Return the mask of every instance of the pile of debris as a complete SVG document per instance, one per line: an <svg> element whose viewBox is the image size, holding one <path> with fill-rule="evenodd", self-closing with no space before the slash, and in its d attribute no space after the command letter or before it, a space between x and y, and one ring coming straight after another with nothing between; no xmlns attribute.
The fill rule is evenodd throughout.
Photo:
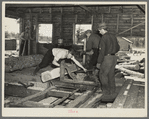
<svg viewBox="0 0 149 119"><path fill-rule="evenodd" d="M123 55L119 55L119 58L118 63L115 68L123 74L126 79L133 79L137 81L137 80L139 81L143 81L144 83L145 79L145 58L142 58L142 60L137 60L139 59L133 60L131 60L130 56L127 55L127 54L123 53L124 54L125 54L125 55L121 56ZM123 54L121 53L119 53L121 54Z"/></svg>

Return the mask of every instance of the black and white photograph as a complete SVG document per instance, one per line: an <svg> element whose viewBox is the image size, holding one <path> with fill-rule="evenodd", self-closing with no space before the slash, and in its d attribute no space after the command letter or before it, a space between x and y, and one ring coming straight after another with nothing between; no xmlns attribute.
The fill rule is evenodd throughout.
<svg viewBox="0 0 149 119"><path fill-rule="evenodd" d="M147 2L129 1L110 2L108 1L58 1L54 2L46 1L3 1L2 4L2 116L5 117L85 117L147 117L147 86L147 68L148 64L147 53Z"/></svg>

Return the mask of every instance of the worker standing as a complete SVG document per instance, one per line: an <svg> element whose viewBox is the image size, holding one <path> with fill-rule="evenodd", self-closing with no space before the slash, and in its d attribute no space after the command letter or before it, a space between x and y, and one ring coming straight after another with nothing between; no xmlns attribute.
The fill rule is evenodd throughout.
<svg viewBox="0 0 149 119"><path fill-rule="evenodd" d="M111 34L107 31L107 27L106 23L101 23L99 24L98 25L98 29L102 36L99 48L100 50L100 51L97 62L96 69L99 70L100 68L99 75L101 84L102 88L101 86L103 92L103 96L102 100L105 101L113 101L117 95L115 91L116 90L115 81L115 67L117 63L117 56L114 55L119 51L120 47L118 43L117 38L116 39L115 35Z"/></svg>
<svg viewBox="0 0 149 119"><path fill-rule="evenodd" d="M75 64L81 68L86 72L87 70L77 61L73 55L73 50L71 49L69 50L61 48L54 48L50 50L48 50L48 53L47 51L46 55L43 59L41 63L37 66L33 73L33 75L37 75L36 74L40 69L45 67L49 65L50 63L52 67L53 64L54 67L58 67L61 65L57 62L61 59L72 59L70 60L74 61Z"/></svg>
<svg viewBox="0 0 149 119"><path fill-rule="evenodd" d="M87 30L85 33L86 37L87 37L86 52L85 54L89 55L90 59L88 65L88 67L86 68L91 69L96 66L97 62L97 60L99 52L99 48L98 48L101 38L98 34L91 33L93 32L91 30Z"/></svg>

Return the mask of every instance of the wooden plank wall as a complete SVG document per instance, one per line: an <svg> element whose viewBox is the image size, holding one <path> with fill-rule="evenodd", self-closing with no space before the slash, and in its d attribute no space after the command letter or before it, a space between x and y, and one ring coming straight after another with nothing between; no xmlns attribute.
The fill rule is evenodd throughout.
<svg viewBox="0 0 149 119"><path fill-rule="evenodd" d="M102 22L103 21L107 23L108 25L109 32L116 34L128 29L131 27L136 25L144 21L145 21L145 16L143 12L136 6L115 6L95 7L86 7L90 10L94 12L93 16L89 12L78 6L76 7L62 7L42 8L34 8L32 9L33 17L37 18L37 20L35 24L37 26L38 23L49 23L53 24L53 43L57 43L57 39L61 38L64 39L64 43L68 43L68 44L73 42L73 24L93 24L92 29L95 33L97 30L97 24ZM31 42L31 54L36 54L34 53L43 54L48 50L44 48L43 49L43 44L36 44L36 37L37 35L34 30L32 33L33 33L34 41ZM143 24L139 26L120 35L123 36L140 36L144 37L145 35L145 25ZM25 20L29 19L29 13L25 15Z"/></svg>

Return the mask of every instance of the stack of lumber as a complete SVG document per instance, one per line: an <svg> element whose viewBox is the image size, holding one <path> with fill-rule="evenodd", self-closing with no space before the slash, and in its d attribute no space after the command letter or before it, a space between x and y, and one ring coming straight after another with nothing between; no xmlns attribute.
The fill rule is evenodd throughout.
<svg viewBox="0 0 149 119"><path fill-rule="evenodd" d="M5 72L10 72L18 70L23 70L21 69L32 67L37 65L42 61L43 55L42 55L36 54L38 55L30 55L26 56L14 57L6 58L5 61Z"/></svg>
<svg viewBox="0 0 149 119"><path fill-rule="evenodd" d="M128 78L126 79L138 79L136 80L140 79L138 80L143 81L145 77L144 71L143 70L143 74L141 70L144 69L145 64L146 63L141 61L135 60L137 61L133 60L135 61L129 61L117 64L116 67L116 69L120 70L125 76L126 77Z"/></svg>

